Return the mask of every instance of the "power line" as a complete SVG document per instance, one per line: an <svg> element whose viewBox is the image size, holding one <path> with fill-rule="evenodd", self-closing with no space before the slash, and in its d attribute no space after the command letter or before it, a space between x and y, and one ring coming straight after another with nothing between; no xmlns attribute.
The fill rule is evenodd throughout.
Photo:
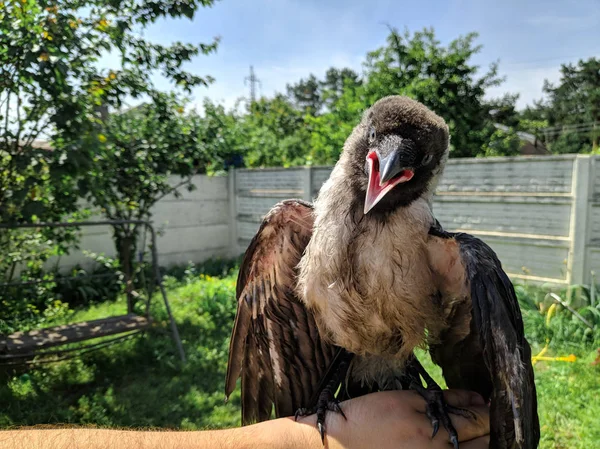
<svg viewBox="0 0 600 449"><path fill-rule="evenodd" d="M586 130L595 128L596 126L600 125L600 122L583 122L585 123L566 125L559 125L552 127L543 128L541 131L545 132L564 131Z"/></svg>
<svg viewBox="0 0 600 449"><path fill-rule="evenodd" d="M250 96L251 104L255 102L256 100L256 85L262 87L262 83L261 82L256 76L254 72L253 66L250 66L250 75L244 79L245 85L248 81L250 85Z"/></svg>
<svg viewBox="0 0 600 449"><path fill-rule="evenodd" d="M558 130L549 132L543 132L542 135L549 137L554 137L559 136L565 134L587 134L591 132L596 130L600 130L600 128L591 128L587 129L583 129L561 130L563 131Z"/></svg>

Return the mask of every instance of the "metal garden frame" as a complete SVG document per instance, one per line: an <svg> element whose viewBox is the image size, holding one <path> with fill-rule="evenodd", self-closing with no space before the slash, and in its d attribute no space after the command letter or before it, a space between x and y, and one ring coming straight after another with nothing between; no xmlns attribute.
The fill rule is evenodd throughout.
<svg viewBox="0 0 600 449"><path fill-rule="evenodd" d="M67 359L129 339L145 331L151 325L150 307L153 288L158 286L169 317L172 336L178 351L181 361L185 363L185 354L163 283L158 262L158 254L156 242L156 233L151 223L143 220L105 220L100 221L44 223L0 224L0 229L39 228L76 228L80 227L129 225L144 226L150 234L151 262L154 275L154 284L149 287L144 316L134 314L131 296L134 292L127 287L127 315L36 330L28 332L19 332L6 336L0 335L0 365L15 365L53 362ZM112 337L93 344L84 344L64 349L49 349L108 336ZM114 277L114 273L96 275L92 274L65 277L61 279L81 279L97 277ZM10 282L0 284L0 288L10 286L28 285L52 281L40 281ZM125 279L127 285L131 279Z"/></svg>

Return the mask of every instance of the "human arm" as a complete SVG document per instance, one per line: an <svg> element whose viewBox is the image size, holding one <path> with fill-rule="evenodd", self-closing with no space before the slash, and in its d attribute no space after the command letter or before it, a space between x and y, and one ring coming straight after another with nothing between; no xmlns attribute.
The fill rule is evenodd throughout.
<svg viewBox="0 0 600 449"><path fill-rule="evenodd" d="M240 428L209 431L143 431L72 428L37 430L26 429L0 432L0 449L7 449L158 449L239 449L260 448L283 449L322 449L323 445L315 425L316 417L312 415L294 422L293 418L281 418ZM422 398L411 390L375 393L341 403L348 420L335 413L327 413L327 449L398 448L432 449L449 447L447 435L442 428L434 439L430 439L432 427L425 413L425 404ZM464 407L476 414L476 420L450 415L457 430L462 449L483 449L489 446L489 423L488 408L479 397L467 392L445 391L447 403L456 407Z"/></svg>
<svg viewBox="0 0 600 449"><path fill-rule="evenodd" d="M74 427L41 429L37 428L27 428L0 432L0 449L172 449L248 449L252 448L295 449L314 447L310 444L311 438L307 427L294 423L292 419L284 418L239 428L200 431L130 430L105 429ZM317 435L313 440L318 441Z"/></svg>

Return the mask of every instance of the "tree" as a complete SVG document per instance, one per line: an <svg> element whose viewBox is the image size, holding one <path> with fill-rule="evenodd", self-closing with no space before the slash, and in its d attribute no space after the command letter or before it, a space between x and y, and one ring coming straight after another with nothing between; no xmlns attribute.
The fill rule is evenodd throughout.
<svg viewBox="0 0 600 449"><path fill-rule="evenodd" d="M547 121L548 127L544 133L552 151L558 153L577 153L591 150L598 151L600 131L600 59L592 57L586 60L580 60L577 65L569 64L560 65L561 78L557 85L553 85L546 80L543 88L546 98L536 103L526 111L526 115L530 118Z"/></svg>
<svg viewBox="0 0 600 449"><path fill-rule="evenodd" d="M183 65L199 54L207 54L216 50L217 40L207 44L187 44L159 45L144 39L142 32L148 25L162 18L193 17L199 7L212 5L213 0L170 0L158 2L150 0L0 0L0 222L58 221L77 211L81 177L93 168L94 158L103 143L102 122L107 112L131 99L151 98L159 92L152 80L153 74L160 73L181 89L188 90L197 85L207 85L212 78L193 75L184 69ZM43 255L26 253L32 251L25 233L1 232L0 241L4 249L0 267L6 277L15 275L15 263L36 256L38 261L54 252L56 244L64 252L73 242L73 235L67 239L63 231L44 231L42 239L52 239L53 243ZM118 65L109 69L100 69L97 61L108 52L118 56ZM30 234L31 239L36 239L37 231Z"/></svg>
<svg viewBox="0 0 600 449"><path fill-rule="evenodd" d="M303 164L309 149L309 133L304 120L304 114L296 109L292 105L284 95L278 94L272 99L263 98L252 104L249 114L244 118L244 133L246 137L246 151L244 156L246 165L250 167L273 166L289 166Z"/></svg>
<svg viewBox="0 0 600 449"><path fill-rule="evenodd" d="M288 96L295 108L302 112L315 116L322 112L323 107L329 109L341 96L346 87L356 87L360 85L361 81L357 73L351 69L347 68L339 69L331 66L327 71L323 80L318 79L311 73L307 79L302 79L298 82L294 84L288 84L286 87Z"/></svg>
<svg viewBox="0 0 600 449"><path fill-rule="evenodd" d="M87 200L102 211L103 215L112 220L150 220L152 207L167 194L179 195L179 189L185 186L192 191L191 176L200 170L205 171L206 162L210 159L200 139L200 121L184 113L184 101L171 94L155 94L152 101L121 113L112 113L102 127L101 142L95 154L93 163L88 173L78 183L81 190L87 192ZM121 224L114 226L115 245L122 270L130 281L133 277L133 264L136 253L140 224ZM176 181L172 175L183 177Z"/></svg>
<svg viewBox="0 0 600 449"><path fill-rule="evenodd" d="M454 40L446 46L442 46L431 29L415 32L412 36L407 32L402 36L395 29L391 29L387 41L387 45L369 53L365 65L366 76L365 87L368 104L384 96L394 94L403 94L423 103L445 119L450 127L451 135L451 156L456 157L474 156L481 153L483 147L495 131L490 113L493 106L486 103L484 99L486 89L500 84L502 80L497 75L497 66L493 63L486 72L479 76L480 68L469 61L482 48L475 45L476 33L472 33Z"/></svg>
<svg viewBox="0 0 600 449"><path fill-rule="evenodd" d="M172 0L164 2L128 0L63 0L59 1L10 0L1 2L0 15L0 158L3 168L0 174L0 206L3 221L26 220L42 217L49 208L62 208L69 212L75 209L77 195L73 193L75 174L88 169L97 140L95 130L100 119L99 109L120 105L127 99L151 95L156 92L151 76L157 71L184 89L211 82L210 78L193 75L183 69L183 64L201 53L209 53L215 50L217 42L199 45L178 43L168 46L154 44L141 37L140 32L149 24L163 17L192 17L199 6L210 6L214 0ZM108 52L114 52L120 56L119 66L109 70L100 70L97 63L100 57ZM53 189L53 201L47 202L34 193L49 180L59 184ZM23 175L31 168L32 160L35 166L40 164L48 169L48 180ZM41 136L53 143L54 151L45 153L35 150L35 141Z"/></svg>
<svg viewBox="0 0 600 449"><path fill-rule="evenodd" d="M244 117L236 113L237 107L230 111L226 111L223 105L215 104L206 98L203 103L204 111L204 117L193 114L191 118L197 125L201 142L203 147L202 160L196 162L199 172L211 174L223 172L232 167L240 167L244 165L244 155L247 150L247 130L244 126Z"/></svg>
<svg viewBox="0 0 600 449"><path fill-rule="evenodd" d="M342 96L345 89L353 89L361 85L362 83L357 73L351 69L347 68L339 69L333 67L327 70L324 80L320 82L322 93L322 98L323 102L327 108L331 108L334 103Z"/></svg>
<svg viewBox="0 0 600 449"><path fill-rule="evenodd" d="M311 73L307 79L302 79L296 83L291 85L289 83L286 87L288 95L295 108L302 112L312 115L317 115L322 106L323 102L321 95L321 88L320 83L314 75Z"/></svg>
<svg viewBox="0 0 600 449"><path fill-rule="evenodd" d="M365 76L362 83L353 72L346 70L339 71L331 70L327 78L334 94L328 107L328 112L318 117L306 117L311 130L311 147L308 159L310 163L330 164L336 161L346 138L360 118L361 114L376 101L384 96L397 94L405 95L420 101L445 118L449 125L451 133L451 156L458 157L490 154L499 155L514 154L517 146L516 130L509 135L495 128L494 123L499 122L508 126L517 126L519 122L515 108L516 96L508 96L492 101L484 100L486 88L499 84L495 64L482 76L477 77L478 67L469 63L470 58L480 49L473 44L477 35L471 34L454 40L446 48L440 45L431 29L400 36L395 29L391 29L387 41L387 45L369 53L365 65ZM343 89L339 91L339 77L344 79Z"/></svg>
<svg viewBox="0 0 600 449"><path fill-rule="evenodd" d="M363 87L359 85L358 87L348 84L342 92L340 97L335 100L330 107L328 112L317 117L306 116L306 120L310 131L310 147L306 159L309 164L316 165L334 164L339 157L345 141L360 119L361 115L368 106L366 95Z"/></svg>
<svg viewBox="0 0 600 449"><path fill-rule="evenodd" d="M488 142L484 143L481 156L491 157L496 156L515 156L520 154L521 140L517 133L516 129L507 127L506 129L496 129L491 135Z"/></svg>

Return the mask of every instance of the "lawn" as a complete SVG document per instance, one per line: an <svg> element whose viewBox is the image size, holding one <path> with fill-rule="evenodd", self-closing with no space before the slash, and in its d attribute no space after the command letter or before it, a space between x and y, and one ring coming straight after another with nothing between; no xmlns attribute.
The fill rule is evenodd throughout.
<svg viewBox="0 0 600 449"><path fill-rule="evenodd" d="M45 366L26 371L0 370L0 428L47 423L90 424L113 427L204 429L239 425L239 390L225 405L223 390L229 336L235 309L233 298L235 286L235 272L223 277L195 276L182 281L167 280L169 296L188 358L186 365L181 366L169 333L164 306L155 300L153 310L155 327L144 336L70 361ZM600 366L591 365L596 353L592 344L583 344L575 334L576 343L557 343L559 331L555 329L549 353L556 355L576 354L577 362L539 362L535 365L542 430L542 448L594 448L600 439ZM74 320L95 318L123 312L125 304L120 300L112 303L103 303L75 313ZM534 352L539 351L542 342L540 328L545 318L537 312L526 311L524 319L538 341L534 342ZM427 358L424 362L439 381L440 373ZM577 328L561 325L563 334Z"/></svg>

